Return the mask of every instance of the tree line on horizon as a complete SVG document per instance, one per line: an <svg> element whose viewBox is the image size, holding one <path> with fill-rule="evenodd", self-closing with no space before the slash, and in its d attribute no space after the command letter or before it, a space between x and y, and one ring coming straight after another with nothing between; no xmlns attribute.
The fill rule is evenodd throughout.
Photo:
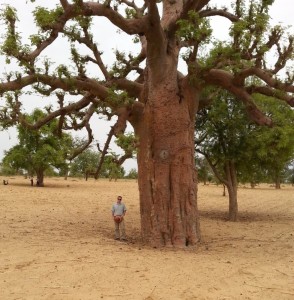
<svg viewBox="0 0 294 300"><path fill-rule="evenodd" d="M125 151L123 155L118 155L112 151L102 152L97 144L97 151L93 150L93 145L90 144L85 147L80 146L84 144L84 140L80 138L75 138L69 133L62 133L58 134L58 122L53 120L37 130L30 129L20 125L17 126L18 138L18 144L14 146L5 152L1 164L1 174L6 175L12 175L19 174L27 176L31 178L35 177L39 187L44 185L44 176L52 176L75 177L86 177L91 176L96 178L108 178L115 181L119 178L136 178L137 174L135 170L130 170L127 175L122 165L127 158L132 158L135 154L135 150L132 145L133 139L131 135L126 136L116 140L116 144L121 147ZM31 114L26 114L27 122L37 122L45 113L39 109L35 109Z"/></svg>
<svg viewBox="0 0 294 300"><path fill-rule="evenodd" d="M244 112L244 107L227 93L219 92L213 99L214 104L199 111L195 126L197 134L195 141L196 156L195 161L199 181L220 183L226 186L231 198L236 198L238 183L248 183L253 187L260 183L269 183L274 184L276 189L281 188L281 183L293 183L292 167L294 160L294 111L283 103L279 103L273 100L269 102L261 99L260 102L267 106L266 110L271 114L276 123L274 128L261 127L251 122ZM73 155L72 149L77 149L84 141L79 138L74 138L68 133L57 136L57 122L54 120L37 131L28 129L19 124L18 128L18 144L5 152L5 155L1 163L1 174L6 175L26 174L31 177L36 176L36 180L43 186L44 176L83 177L94 177L99 167L99 178L107 178L115 180L122 178L128 178L137 179L138 175L136 169L131 169L127 175L121 164L126 160L119 160L119 155L109 150L101 164L101 152L100 147L95 151L92 144ZM135 155L134 138L129 134L128 139L116 140L117 144L131 153L128 157L132 159ZM45 114L39 109L35 109L31 115L27 115L28 121L36 121Z"/></svg>

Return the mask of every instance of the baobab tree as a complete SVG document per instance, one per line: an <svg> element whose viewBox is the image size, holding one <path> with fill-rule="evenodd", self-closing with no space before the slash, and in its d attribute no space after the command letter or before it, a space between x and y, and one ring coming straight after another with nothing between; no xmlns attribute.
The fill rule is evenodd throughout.
<svg viewBox="0 0 294 300"><path fill-rule="evenodd" d="M7 6L2 13L2 19L6 25L6 34L2 43L2 53L7 57L7 63L17 61L14 73L7 74L0 82L1 104L7 96L0 118L5 127L17 121L32 129L40 127L53 118L58 118L61 129L78 129L88 125L90 118L98 112L111 118L117 117L113 135L124 133L127 121L133 126L137 141L138 181L140 197L141 229L143 241L154 246L166 246L183 247L196 245L200 238L200 230L197 206L197 180L194 157L194 129L196 111L210 102L210 97L202 97L202 90L209 85L224 89L233 94L238 100L243 102L249 115L258 124L273 125L268 116L264 115L254 102L251 94L258 93L273 96L294 106L293 74L286 73L282 81L279 75L293 55L293 38L288 36L280 26L270 28L268 10L273 1L252 1L246 6L244 1L236 0L231 8L210 7L210 0L147 0L143 1L113 0L98 1L60 0L54 10L38 6L32 14L38 33L30 36L30 44L23 44L17 29L16 10ZM140 52L127 54L116 50L116 62L110 68L105 62L104 55L94 37L104 28L94 23L99 18L115 26L118 30L134 37L134 41L140 44ZM35 124L28 124L23 120L21 101L29 87L37 93L57 96L57 106L48 108L48 116ZM57 39L66 38L71 46L71 64L55 66L45 57ZM218 42L213 39L213 32L208 21L215 16L220 16L232 22L229 42ZM181 56L187 66L187 72L180 72L179 63ZM276 52L276 61L267 65L267 55ZM68 100L68 95L81 96L79 100ZM90 125L88 126L89 138L92 138ZM261 79L255 83L254 78Z"/></svg>

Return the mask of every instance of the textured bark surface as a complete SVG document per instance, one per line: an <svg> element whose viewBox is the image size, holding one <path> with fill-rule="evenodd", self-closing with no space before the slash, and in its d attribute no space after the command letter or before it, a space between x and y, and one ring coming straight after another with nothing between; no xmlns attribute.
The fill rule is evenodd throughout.
<svg viewBox="0 0 294 300"><path fill-rule="evenodd" d="M190 99L187 87L179 82L176 76L170 76L155 84L151 84L146 102L143 118L135 128L139 138L138 163L141 219L142 236L144 240L156 247L165 246L171 246L182 247L194 245L200 240L199 218L197 208L197 179L194 160L194 113L191 114Z"/></svg>

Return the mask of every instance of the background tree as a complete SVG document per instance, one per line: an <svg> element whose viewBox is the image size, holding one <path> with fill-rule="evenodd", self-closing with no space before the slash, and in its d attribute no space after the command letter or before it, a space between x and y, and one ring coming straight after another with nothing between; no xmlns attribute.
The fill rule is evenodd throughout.
<svg viewBox="0 0 294 300"><path fill-rule="evenodd" d="M113 152L109 154L105 157L105 158L103 166L101 173L101 177L108 178L109 178L110 182L112 180L117 181L117 179L122 178L123 178L125 174L125 170L124 169L121 165L118 158L118 155Z"/></svg>
<svg viewBox="0 0 294 300"><path fill-rule="evenodd" d="M206 185L208 181L209 184L212 180L213 174L208 162L205 157L206 156L202 156L198 155L198 157L196 152L196 165L198 176L198 182L203 182L205 186Z"/></svg>
<svg viewBox="0 0 294 300"><path fill-rule="evenodd" d="M292 184L293 187L294 185L294 160L292 160L288 166L286 168L286 182Z"/></svg>
<svg viewBox="0 0 294 300"><path fill-rule="evenodd" d="M249 173L258 175L262 178L269 182L273 182L276 189L280 189L285 173L286 168L293 158L294 152L294 111L284 103L272 98L257 96L256 102L267 114L273 121L274 126L270 129L252 124L251 127L250 139L248 142L247 152L245 152L244 165L242 167L243 173Z"/></svg>
<svg viewBox="0 0 294 300"><path fill-rule="evenodd" d="M12 150L4 152L6 157L8 155L13 159L9 160L11 159L6 159L5 161L5 157L3 158L2 163L2 168L6 174L16 174L20 172L22 172L22 165L19 164L22 163L22 155L21 151L19 151L18 147L14 147L15 149L11 155L8 153Z"/></svg>
<svg viewBox="0 0 294 300"><path fill-rule="evenodd" d="M88 180L88 176L92 176L96 179L100 177L111 178L117 179L123 177L124 171L122 165L128 158L133 158L136 152L135 141L136 143L136 139L132 133L118 135L114 142L122 149L123 154L119 155L113 152L114 151L110 152L109 146L112 136L110 132L106 144L107 146L100 150L100 146L101 145L97 144L98 152L93 151L95 150L88 149L80 154L72 161L71 166L71 176L80 176L83 174ZM80 144L86 143L84 141L77 141L76 144ZM78 148L75 144L74 148Z"/></svg>
<svg viewBox="0 0 294 300"><path fill-rule="evenodd" d="M215 175L220 182L227 187L229 198L229 220L233 221L237 221L238 211L237 191L238 183L238 178L237 174L239 162L244 161L244 154L250 156L247 152L248 138L250 134L249 121L244 112L244 107L229 94L220 90L215 96L212 105L208 108L199 111L196 123L197 132L196 143L196 151L204 155Z"/></svg>
<svg viewBox="0 0 294 300"><path fill-rule="evenodd" d="M125 178L132 179L138 179L138 173L136 169L134 168L132 168L129 172L125 177Z"/></svg>
<svg viewBox="0 0 294 300"><path fill-rule="evenodd" d="M115 117L114 136L124 133L127 121L133 126L138 142L138 180L140 195L141 226L143 240L155 246L169 246L184 247L196 244L200 237L199 220L197 208L196 181L194 159L194 136L195 112L206 104L206 100L199 96L208 85L217 86L228 91L244 104L247 112L256 123L271 125L271 120L261 112L255 104L251 93L273 95L293 106L293 77L290 71L282 80L279 75L293 57L293 39L279 26L270 28L268 10L273 1L249 1L249 6L245 6L246 1L236 0L231 8L209 7L210 0L174 1L164 0L160 2L153 0L143 2L117 1L96 2L79 0L75 1L60 0L54 9L38 6L32 14L38 31L30 36L30 43L24 45L16 27L17 19L15 10L10 7L4 8L1 17L7 29L0 46L7 62L17 62L14 72L6 74L0 84L0 91L7 99L1 98L2 107L0 119L5 127L18 121L29 128L37 128L57 117L59 121L59 128L68 129L84 128L95 113L102 113L110 119ZM117 50L114 65L107 66L95 36L99 31L94 20L99 17L108 19L119 31L133 36L140 48L137 53L127 53ZM43 95L56 95L58 102L49 109L47 117L33 124L26 123L22 118L21 95L30 88ZM63 64L55 67L45 55L57 39L68 39L71 49L70 63L63 56ZM221 16L232 22L229 42L218 42L212 39L213 32L209 25L209 17ZM181 53L187 66L187 74L182 74L178 69ZM252 84L247 79L254 77L261 78L260 84ZM273 64L267 64L267 56L276 54ZM207 55L210 49L209 42L214 42L214 55ZM71 95L81 96L71 101ZM92 136L88 125L89 141Z"/></svg>
<svg viewBox="0 0 294 300"><path fill-rule="evenodd" d="M58 168L64 164L66 153L69 150L71 139L69 135L64 133L58 137L55 134L58 124L58 123L55 119L37 131L28 129L20 125L17 127L18 133L19 144L13 147L6 152L3 161L3 165L15 170L24 169L32 176L36 174L37 178L37 182L39 186L44 186L44 172L52 167ZM44 112L37 109L30 115L24 116L28 122L33 122L44 117Z"/></svg>
<svg viewBox="0 0 294 300"><path fill-rule="evenodd" d="M100 153L89 148L84 151L80 154L74 159L73 160L70 165L70 176L80 176L84 177L87 172L91 172L94 173L95 171L95 166L100 159Z"/></svg>
<svg viewBox="0 0 294 300"><path fill-rule="evenodd" d="M227 93L221 91L215 93L213 102L211 106L199 111L196 123L197 130L196 147L196 151L204 155L211 167L215 175L227 188L229 196L229 219L233 221L237 221L238 209L237 194L238 182L250 182L252 187L259 182L275 182L276 188L280 188L281 178L286 167L293 158L294 136L294 113L292 109L284 103L272 98L264 97L255 100L258 105L270 116L274 123L271 128L257 125L249 120L245 115L243 105Z"/></svg>
<svg viewBox="0 0 294 300"><path fill-rule="evenodd" d="M113 129L116 127L112 127L107 140L102 151L100 148L100 146L98 143L97 146L100 153L101 153L97 167L94 175L96 180L100 176L109 178L113 178L117 179L123 176L124 172L122 165L127 159L134 158L136 151L136 146L137 140L135 136L131 133L123 134L118 134L115 143L122 149L123 153L121 156L113 152L109 154L109 147L110 141L112 137ZM101 174L104 173L104 175Z"/></svg>

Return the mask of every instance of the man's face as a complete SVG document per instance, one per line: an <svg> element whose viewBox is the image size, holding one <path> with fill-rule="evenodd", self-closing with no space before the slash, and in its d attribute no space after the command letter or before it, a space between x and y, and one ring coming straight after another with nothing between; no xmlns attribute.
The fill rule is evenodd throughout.
<svg viewBox="0 0 294 300"><path fill-rule="evenodd" d="M119 197L117 199L117 203L121 203L122 199L123 198Z"/></svg>

